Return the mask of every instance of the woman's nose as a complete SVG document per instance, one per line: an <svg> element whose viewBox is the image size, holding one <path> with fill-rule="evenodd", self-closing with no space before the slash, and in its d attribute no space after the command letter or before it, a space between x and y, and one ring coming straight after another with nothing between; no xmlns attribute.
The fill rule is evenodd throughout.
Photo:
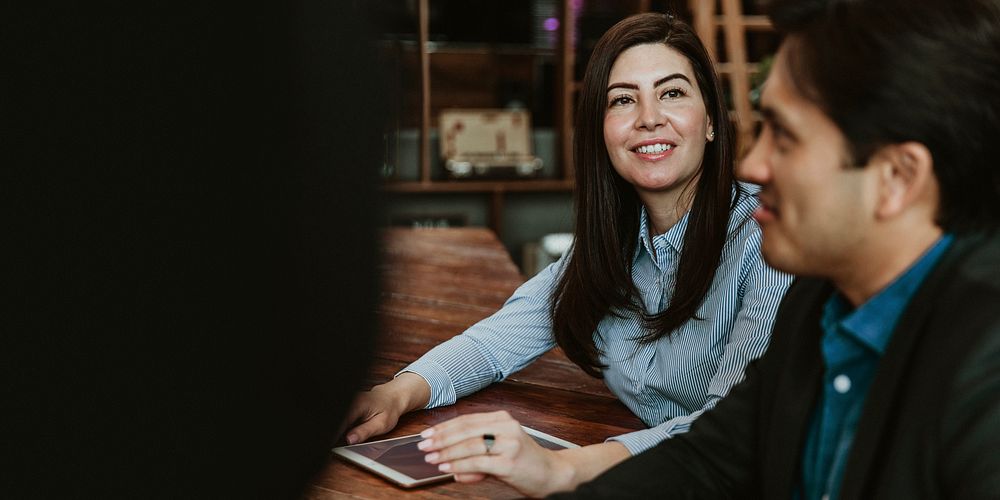
<svg viewBox="0 0 1000 500"><path fill-rule="evenodd" d="M666 114L657 101L650 102L647 98L639 103L639 115L637 118L636 127L642 129L653 130L666 124L667 120Z"/></svg>

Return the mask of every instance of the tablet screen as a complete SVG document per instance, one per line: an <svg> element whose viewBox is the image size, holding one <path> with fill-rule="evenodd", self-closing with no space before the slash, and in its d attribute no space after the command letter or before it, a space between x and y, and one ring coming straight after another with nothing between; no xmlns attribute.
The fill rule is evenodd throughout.
<svg viewBox="0 0 1000 500"><path fill-rule="evenodd" d="M403 486L409 487L449 478L452 474L444 474L438 470L437 466L426 462L424 458L426 454L416 446L423 438L415 434L396 438L335 448L333 452L344 458ZM525 431L544 448L555 450L578 447L577 445L524 426Z"/></svg>
<svg viewBox="0 0 1000 500"><path fill-rule="evenodd" d="M427 463L424 458L426 453L418 449L417 445L423 438L418 435L404 437L352 446L347 448L374 461L399 472L417 481L440 476L448 476L448 474L442 474L437 465Z"/></svg>

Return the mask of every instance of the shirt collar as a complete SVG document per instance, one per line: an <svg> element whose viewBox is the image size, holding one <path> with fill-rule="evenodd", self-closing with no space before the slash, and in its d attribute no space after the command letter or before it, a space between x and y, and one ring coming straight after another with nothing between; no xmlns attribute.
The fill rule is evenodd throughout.
<svg viewBox="0 0 1000 500"><path fill-rule="evenodd" d="M640 205L639 237L639 243L637 251L641 248L645 249L651 256L654 255L652 248L656 248L659 252L666 248L670 248L675 252L679 254L683 247L683 241L690 213L690 210L683 215L680 220L664 233L650 238L650 221L647 211L644 206Z"/></svg>
<svg viewBox="0 0 1000 500"><path fill-rule="evenodd" d="M668 231L651 239L649 235L649 217L645 208L640 202L640 222L637 247L633 258L637 259L640 251L644 249L652 258L652 248L663 248L664 243L679 254L683 248L683 242L690 215L690 210ZM736 206L731 210L730 219L727 226L727 231L731 232L739 225L750 219L751 214L757 205L757 195L760 186L740 182L733 186L732 195L734 197L743 194Z"/></svg>
<svg viewBox="0 0 1000 500"><path fill-rule="evenodd" d="M822 321L824 325L832 325L838 322L844 331L880 355L884 353L886 347L899 320L910 301L926 277L953 241L953 235L947 234L940 238L913 264L901 275L881 291L852 311L848 303L839 293L835 293L826 304L824 308Z"/></svg>

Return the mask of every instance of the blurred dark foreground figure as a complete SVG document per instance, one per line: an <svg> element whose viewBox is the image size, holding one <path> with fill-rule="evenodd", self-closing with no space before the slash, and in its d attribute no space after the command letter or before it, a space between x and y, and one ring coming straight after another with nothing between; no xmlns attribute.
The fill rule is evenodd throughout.
<svg viewBox="0 0 1000 500"><path fill-rule="evenodd" d="M381 84L362 22L347 2L303 1L270 3L77 3L8 5L4 17L12 60L4 79L15 85L3 104L6 151L3 170L6 260L3 281L9 294L3 313L4 454L1 492L8 498L295 498L326 459L344 412L363 375L374 343L376 175L381 159Z"/></svg>
<svg viewBox="0 0 1000 500"><path fill-rule="evenodd" d="M762 94L763 130L737 172L742 179L762 185L755 217L763 232L762 253L771 266L802 277L791 286L778 312L768 353L747 367L745 380L685 434L664 442L561 498L643 498L884 499L996 499L1000 491L1000 342L1000 139L1000 3L995 0L839 0L821 1L774 1L771 19L785 36Z"/></svg>

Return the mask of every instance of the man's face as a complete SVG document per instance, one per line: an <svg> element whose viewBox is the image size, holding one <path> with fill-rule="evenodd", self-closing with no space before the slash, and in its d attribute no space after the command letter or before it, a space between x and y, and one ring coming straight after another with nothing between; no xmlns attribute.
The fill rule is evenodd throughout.
<svg viewBox="0 0 1000 500"><path fill-rule="evenodd" d="M798 94L791 81L786 65L787 47L782 46L762 94L763 129L752 149L739 166L737 174L741 179L761 185L760 206L753 214L763 231L762 254L771 266L790 273L831 278L861 262L858 257L873 234L874 209L877 198L876 169L849 166L846 142L840 130L818 107Z"/></svg>

